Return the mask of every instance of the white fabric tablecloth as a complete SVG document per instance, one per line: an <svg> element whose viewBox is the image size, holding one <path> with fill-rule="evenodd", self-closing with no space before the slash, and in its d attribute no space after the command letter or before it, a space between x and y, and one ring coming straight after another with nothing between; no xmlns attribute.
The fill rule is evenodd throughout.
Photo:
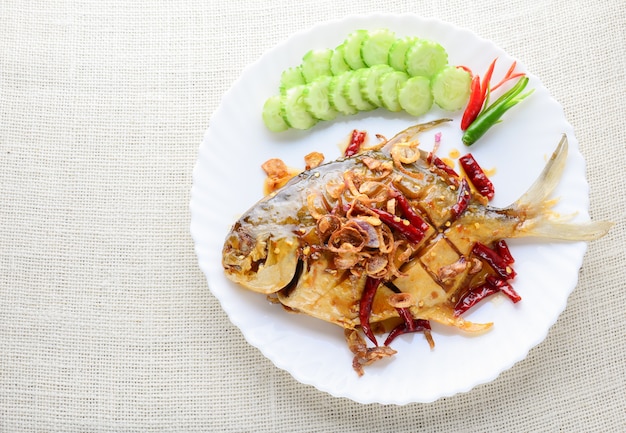
<svg viewBox="0 0 626 433"><path fill-rule="evenodd" d="M622 0L578 2L402 1L251 1L1 0L0 15L0 432L52 431L77 432L106 431L335 432L437 431L456 432L626 432L626 295L625 286L626 186L623 173L626 160L626 8ZM401 406L363 405L331 396L299 382L264 358L230 323L199 270L189 229L189 197L198 146L220 99L246 66L292 33L326 20L380 11L436 17L476 32L521 60L563 106L586 158L592 218L613 220L617 225L606 237L589 245L576 290L549 336L522 361L493 381L467 393L430 403Z"/></svg>

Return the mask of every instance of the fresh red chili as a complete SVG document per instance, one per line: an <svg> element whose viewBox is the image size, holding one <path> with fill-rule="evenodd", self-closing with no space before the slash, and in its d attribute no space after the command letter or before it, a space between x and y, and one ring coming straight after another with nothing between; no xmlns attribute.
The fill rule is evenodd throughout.
<svg viewBox="0 0 626 433"><path fill-rule="evenodd" d="M422 319L412 319L412 329L408 328L406 323L401 323L394 328L388 335L384 343L385 346L387 346L398 336L403 334L422 331L426 333L430 331L431 329L430 323L426 320ZM429 341L430 344L430 338Z"/></svg>
<svg viewBox="0 0 626 433"><path fill-rule="evenodd" d="M468 292L457 301L454 308L454 315L459 316L468 310L482 300L498 292L499 289L487 282L471 288Z"/></svg>
<svg viewBox="0 0 626 433"><path fill-rule="evenodd" d="M478 242L473 245L472 253L486 261L500 276L506 280L508 279L512 279L516 276L516 272L511 267L497 252L481 243Z"/></svg>
<svg viewBox="0 0 626 433"><path fill-rule="evenodd" d="M464 155L459 158L459 162L463 169L478 192L483 196L490 200L494 197L494 187L492 183L486 175L471 153Z"/></svg>
<svg viewBox="0 0 626 433"><path fill-rule="evenodd" d="M348 157L355 155L359 152L360 148L364 141L366 136L366 132L354 129L352 132L350 142L344 153L345 156Z"/></svg>
<svg viewBox="0 0 626 433"><path fill-rule="evenodd" d="M508 81L522 76L525 74L523 73L519 73L513 74L513 72L516 66L516 61L514 61L502 80L494 86L492 87L491 91L492 91L496 89L504 84Z"/></svg>
<svg viewBox="0 0 626 433"><path fill-rule="evenodd" d="M369 319L371 314L373 302L375 296L379 285L382 280L369 277L367 276L364 289L360 300L359 311L359 316L361 327L365 335L377 346L379 346L377 340L372 331Z"/></svg>
<svg viewBox="0 0 626 433"><path fill-rule="evenodd" d="M492 275L488 275L486 279L488 283L502 292L514 303L518 302L522 299L521 297L508 282L500 278L498 278Z"/></svg>
<svg viewBox="0 0 626 433"><path fill-rule="evenodd" d="M381 221L402 234L412 243L418 243L424 238L424 233L417 227L413 225L407 220L381 209L375 208L370 208L380 219Z"/></svg>
<svg viewBox="0 0 626 433"><path fill-rule="evenodd" d="M485 101L489 87L489 83L491 79L497 58L491 63L481 83L479 75L473 75L470 87L470 95L467 107L463 114L461 122L461 130L467 129L471 123L475 120L480 113L485 103ZM468 68L463 68L470 72Z"/></svg>
<svg viewBox="0 0 626 433"><path fill-rule="evenodd" d="M476 141L489 129L495 124L499 122L504 113L513 106L520 102L533 91L524 94L520 94L526 85L527 79L524 73L514 73L516 62L513 63L506 73L502 80L492 87L490 83L497 58L491 63L481 83L476 83L480 80L474 75L470 87L470 96L461 121L461 128L464 132L461 140L468 146L472 144ZM489 104L489 94L507 82L522 77L515 86L502 95L494 104Z"/></svg>
<svg viewBox="0 0 626 433"><path fill-rule="evenodd" d="M478 115L482 108L484 100L481 95L481 87L480 78L478 75L474 75L471 82L470 87L470 95L468 103L462 117L461 124L461 130L465 130L474 120Z"/></svg>
<svg viewBox="0 0 626 433"><path fill-rule="evenodd" d="M514 263L515 261L509 249L508 245L504 239L503 239L499 241L494 245L494 248L498 255L509 265Z"/></svg>
<svg viewBox="0 0 626 433"><path fill-rule="evenodd" d="M459 191L456 204L452 206L451 210L453 219L457 219L468 207L471 195L470 192L469 185L466 179L462 179L459 187Z"/></svg>
<svg viewBox="0 0 626 433"><path fill-rule="evenodd" d="M507 111L530 95L533 90L525 93L521 93L525 88L529 80L527 76L522 76L518 82L510 89L501 96L495 102L484 109L464 132L462 136L462 140L465 145L470 146L485 134L491 127L500 122L501 118Z"/></svg>
<svg viewBox="0 0 626 433"><path fill-rule="evenodd" d="M484 102L487 96L487 92L489 91L490 83L493 73L497 59L496 57L492 62L488 68L487 72L486 72L481 85L481 96L484 104Z"/></svg>
<svg viewBox="0 0 626 433"><path fill-rule="evenodd" d="M395 189L392 189L392 197L394 197L399 206L402 213L405 217L410 223L412 225L416 227L423 233L427 231L430 227L422 218L413 208L406 197L399 191Z"/></svg>

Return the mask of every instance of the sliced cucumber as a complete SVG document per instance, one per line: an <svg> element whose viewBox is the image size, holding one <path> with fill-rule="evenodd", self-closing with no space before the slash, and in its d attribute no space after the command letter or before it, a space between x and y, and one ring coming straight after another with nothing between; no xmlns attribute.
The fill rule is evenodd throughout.
<svg viewBox="0 0 626 433"><path fill-rule="evenodd" d="M406 53L408 49L417 39L416 37L407 36L402 38L396 39L389 49L389 52L387 62L391 67L397 70L406 72Z"/></svg>
<svg viewBox="0 0 626 433"><path fill-rule="evenodd" d="M361 56L361 47L362 43L368 36L368 32L365 30L356 30L348 35L348 36L344 42L344 59L351 69L356 70L366 66Z"/></svg>
<svg viewBox="0 0 626 433"><path fill-rule="evenodd" d="M412 76L425 76L430 78L447 65L448 59L446 50L439 44L428 40L418 39L411 44L406 53L406 72Z"/></svg>
<svg viewBox="0 0 626 433"><path fill-rule="evenodd" d="M303 93L306 106L309 113L318 120L333 120L338 114L338 113L331 104L329 98L329 87L332 76L323 76L306 85Z"/></svg>
<svg viewBox="0 0 626 433"><path fill-rule="evenodd" d="M401 87L398 94L398 100L400 105L404 111L413 116L420 116L428 112L432 106L433 102L433 96L431 91L430 82L428 78L420 76L416 76L408 79Z"/></svg>
<svg viewBox="0 0 626 433"><path fill-rule="evenodd" d="M380 76L387 72L389 72L394 69L385 64L379 64L367 69L368 73L363 73L360 77L360 82L361 92L365 100L366 100L377 107L383 106L378 94L379 80Z"/></svg>
<svg viewBox="0 0 626 433"><path fill-rule="evenodd" d="M302 74L306 83L310 83L320 76L331 75L330 60L334 50L328 49L314 49L307 52L303 57L301 65Z"/></svg>
<svg viewBox="0 0 626 433"><path fill-rule="evenodd" d="M281 97L278 95L274 95L267 99L264 104L262 112L262 116L264 123L269 130L273 132L280 132L288 129L289 125L286 123L281 114Z"/></svg>
<svg viewBox="0 0 626 433"><path fill-rule="evenodd" d="M386 29L380 29L367 32L367 37L364 38L361 44L361 57L366 66L372 66L382 64L387 64L389 52L390 48L396 39L395 33Z"/></svg>
<svg viewBox="0 0 626 433"><path fill-rule="evenodd" d="M304 101L304 92L306 85L299 85L289 88L284 95L281 95L281 114L287 125L293 128L300 129L308 129L315 125L319 121L308 112L307 107Z"/></svg>
<svg viewBox="0 0 626 433"><path fill-rule="evenodd" d="M466 71L448 66L448 57L444 48L437 43L412 36L398 37L389 29L361 30L352 31L343 42L334 49L315 48L308 51L303 57L300 65L283 70L279 87L280 94L267 99L263 107L262 117L267 129L277 132L291 128L308 129L318 122L335 119L339 115L350 115L380 107L395 112L402 110L413 116L422 116L435 104L446 110L457 111L467 103L471 78Z"/></svg>
<svg viewBox="0 0 626 433"><path fill-rule="evenodd" d="M402 86L407 81L409 77L405 72L392 70L394 71L387 72L379 76L378 95L383 107L393 112L400 111L402 108L398 100L399 91Z"/></svg>
<svg viewBox="0 0 626 433"><path fill-rule="evenodd" d="M330 59L330 70L333 75L338 75L349 70L351 70L350 66L346 63L344 53L344 44L341 44L333 50L333 53Z"/></svg>
<svg viewBox="0 0 626 433"><path fill-rule="evenodd" d="M344 94L348 103L359 111L369 111L377 107L364 98L361 92L361 77L370 70L367 68L363 68L353 72L350 77L346 82L344 86Z"/></svg>
<svg viewBox="0 0 626 433"><path fill-rule="evenodd" d="M282 95L290 88L297 85L305 84L305 80L300 66L292 67L287 69L282 72L279 86L279 90Z"/></svg>
<svg viewBox="0 0 626 433"><path fill-rule="evenodd" d="M348 80L354 75L354 71L347 71L332 78L329 84L329 100L333 108L343 115L351 115L355 114L359 111L347 101L344 92L344 88Z"/></svg>
<svg viewBox="0 0 626 433"><path fill-rule="evenodd" d="M443 109L449 111L456 111L462 109L467 103L470 93L471 76L469 72L464 69L452 66L449 66L444 68L433 77L431 85L434 100L437 105Z"/></svg>

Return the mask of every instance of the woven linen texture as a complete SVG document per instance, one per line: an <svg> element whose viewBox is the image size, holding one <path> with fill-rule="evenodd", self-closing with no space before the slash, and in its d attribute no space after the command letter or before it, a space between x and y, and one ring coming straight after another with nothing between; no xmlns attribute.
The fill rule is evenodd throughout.
<svg viewBox="0 0 626 433"><path fill-rule="evenodd" d="M0 13L0 432L55 431L384 432L388 431L523 432L626 432L625 238L626 202L623 171L626 155L623 96L626 92L626 10L621 0L585 2L445 2L374 0L358 2L233 1L1 0ZM410 12L439 18L470 29L491 40L525 64L563 106L587 161L592 218L613 220L617 225L606 237L589 245L578 283L566 309L545 340L522 361L493 381L466 393L432 403L401 406L364 405L332 397L300 383L268 361L230 324L199 270L189 230L189 194L198 146L220 99L247 65L292 33L329 19L370 12Z"/></svg>

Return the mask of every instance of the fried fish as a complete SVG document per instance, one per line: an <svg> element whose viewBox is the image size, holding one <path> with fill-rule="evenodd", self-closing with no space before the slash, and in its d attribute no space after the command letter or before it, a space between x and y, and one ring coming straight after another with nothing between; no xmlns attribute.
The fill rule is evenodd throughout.
<svg viewBox="0 0 626 433"><path fill-rule="evenodd" d="M589 241L603 236L612 224L605 222L574 222L556 218L550 210L555 201L548 199L564 169L568 145L564 135L540 176L525 194L507 208L494 208L461 177L431 153L420 149L414 136L441 123L436 121L409 128L387 142L384 147L327 163L301 173L276 192L259 201L236 222L227 236L223 249L223 267L228 278L252 291L275 296L285 307L338 325L347 330L348 342L355 339L353 331L361 330L378 346L370 328L371 324L403 319L405 329L430 321L456 326L467 331L483 331L491 325L471 323L463 319L460 313L469 296L480 288L503 289L516 296L508 283L515 275L511 263L497 251L503 239L526 237Z"/></svg>

